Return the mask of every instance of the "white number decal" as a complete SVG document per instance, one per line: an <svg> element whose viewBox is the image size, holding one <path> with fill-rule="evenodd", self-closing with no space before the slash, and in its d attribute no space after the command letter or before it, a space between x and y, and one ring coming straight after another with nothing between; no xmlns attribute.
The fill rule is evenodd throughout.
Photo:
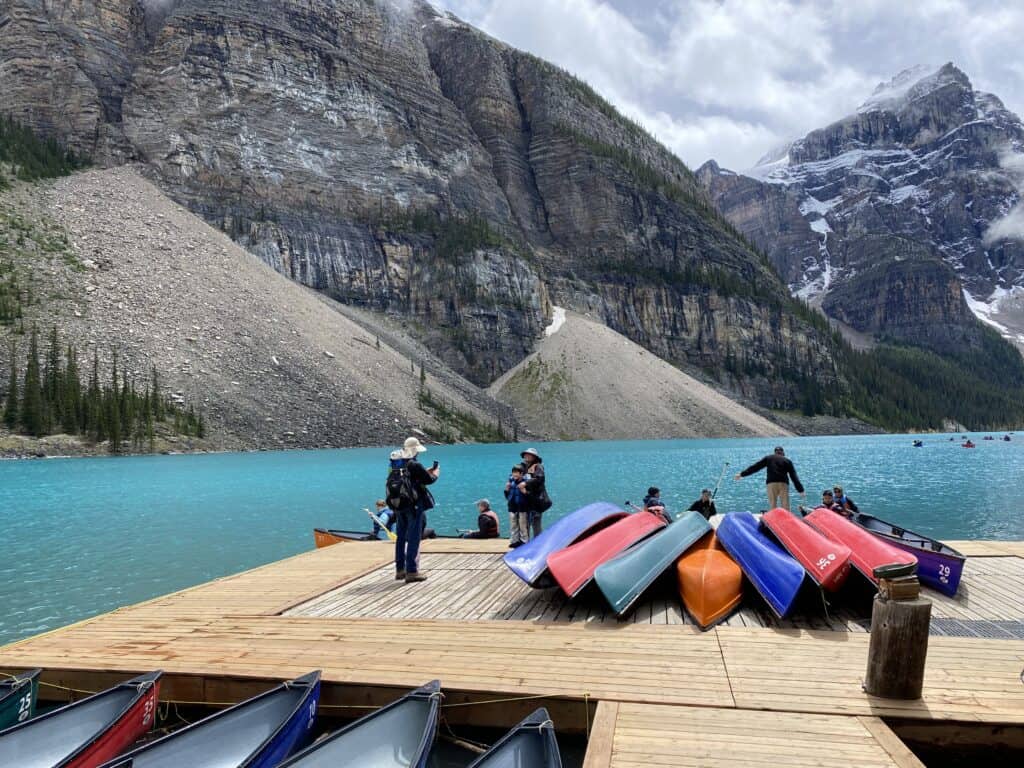
<svg viewBox="0 0 1024 768"><path fill-rule="evenodd" d="M308 722L307 729L311 729L314 723L316 714L316 708L317 706L315 701L311 701L309 707L309 718Z"/></svg>
<svg viewBox="0 0 1024 768"><path fill-rule="evenodd" d="M151 721L155 704L155 697L151 696L146 699L144 704L143 717L143 726L148 727Z"/></svg>
<svg viewBox="0 0 1024 768"><path fill-rule="evenodd" d="M22 722L28 718L31 707L31 690L19 701L18 716L18 722Z"/></svg>
<svg viewBox="0 0 1024 768"><path fill-rule="evenodd" d="M938 568L939 580L943 583L948 583L949 578L951 571L950 567L945 565L940 564Z"/></svg>
<svg viewBox="0 0 1024 768"><path fill-rule="evenodd" d="M832 562L836 561L836 555L833 553L829 553L827 557L823 557L818 560L817 563L819 570L824 570L830 566Z"/></svg>

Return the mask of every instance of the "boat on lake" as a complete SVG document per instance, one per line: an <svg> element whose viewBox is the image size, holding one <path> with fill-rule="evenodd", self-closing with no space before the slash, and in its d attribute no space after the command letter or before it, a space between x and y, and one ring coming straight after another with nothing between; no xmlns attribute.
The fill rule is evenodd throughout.
<svg viewBox="0 0 1024 768"><path fill-rule="evenodd" d="M726 618L739 607L742 600L742 570L721 545L713 531L706 534L677 561L676 567L679 592L685 609L701 629L708 629Z"/></svg>
<svg viewBox="0 0 1024 768"><path fill-rule="evenodd" d="M786 509L776 508L765 513L761 519L762 525L767 528L787 552L802 566L809 577L819 586L829 591L837 591L849 576L851 551L849 547L825 536Z"/></svg>
<svg viewBox="0 0 1024 768"><path fill-rule="evenodd" d="M106 690L38 716L0 732L0 765L21 768L92 768L120 754L145 734L152 726L155 718L161 672L156 671L132 679Z"/></svg>
<svg viewBox="0 0 1024 768"><path fill-rule="evenodd" d="M918 579L925 585L950 596L954 596L958 590L966 558L963 554L935 539L908 530L868 514L855 513L852 518L853 522L890 544L915 556L918 563Z"/></svg>
<svg viewBox="0 0 1024 768"><path fill-rule="evenodd" d="M665 526L665 521L659 517L646 511L641 511L628 516L574 544L551 554L548 558L548 567L554 579L570 599L580 593L592 580L597 567Z"/></svg>
<svg viewBox="0 0 1024 768"><path fill-rule="evenodd" d="M365 766L369 768L425 768L436 735L440 706L440 682L435 680L320 740L280 764L279 768L332 768L336 766Z"/></svg>
<svg viewBox="0 0 1024 768"><path fill-rule="evenodd" d="M376 541L379 538L370 533L333 529L314 528L314 537L316 548L322 548L340 543L351 542Z"/></svg>
<svg viewBox="0 0 1024 768"><path fill-rule="evenodd" d="M792 609L805 577L805 570L796 560L762 530L756 518L750 512L736 512L726 514L717 528L717 535L723 546L764 599L779 619L786 617Z"/></svg>
<svg viewBox="0 0 1024 768"><path fill-rule="evenodd" d="M554 523L540 534L524 544L507 552L503 559L508 568L531 587L544 588L552 586L554 581L547 567L548 556L626 517L628 513L608 502L597 502L581 508Z"/></svg>
<svg viewBox="0 0 1024 768"><path fill-rule="evenodd" d="M553 724L546 709L540 707L508 732L488 750L471 763L467 768L562 768L562 762Z"/></svg>
<svg viewBox="0 0 1024 768"><path fill-rule="evenodd" d="M262 694L216 713L105 763L101 768L199 768L207 766L238 768L273 768L308 741L315 721L320 691L320 671L315 671L289 682L283 683Z"/></svg>
<svg viewBox="0 0 1024 768"><path fill-rule="evenodd" d="M681 517L621 554L597 567L594 578L601 592L615 613L621 617L631 609L644 591L663 573L672 566L690 547L711 530L711 526L705 518L696 512L685 512Z"/></svg>
<svg viewBox="0 0 1024 768"><path fill-rule="evenodd" d="M35 713L41 669L35 669L13 675L6 679L0 681L0 731L32 718Z"/></svg>
<svg viewBox="0 0 1024 768"><path fill-rule="evenodd" d="M820 507L805 515L806 522L828 538L846 545L851 551L850 562L860 573L874 583L878 581L874 574L874 569L881 566L898 564L907 565L917 563L917 558L912 554L901 549L874 535L862 527L843 516L828 509Z"/></svg>

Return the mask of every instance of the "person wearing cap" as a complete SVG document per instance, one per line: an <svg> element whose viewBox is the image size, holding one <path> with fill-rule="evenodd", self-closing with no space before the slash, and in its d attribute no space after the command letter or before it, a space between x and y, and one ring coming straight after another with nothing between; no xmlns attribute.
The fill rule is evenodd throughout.
<svg viewBox="0 0 1024 768"><path fill-rule="evenodd" d="M526 507L529 513L529 521L531 538L539 536L543 529L541 515L553 505L546 491L546 478L542 460L535 448L530 448L520 453L526 470L518 487L526 496Z"/></svg>
<svg viewBox="0 0 1024 768"><path fill-rule="evenodd" d="M488 499L481 499L476 502L476 506L478 513L478 529L475 531L469 531L462 534L462 538L479 539L494 538L498 538L500 534L499 527L499 522L497 514L492 510Z"/></svg>
<svg viewBox="0 0 1024 768"><path fill-rule="evenodd" d="M428 488L439 478L440 470L437 462L428 470L418 460L419 455L427 451L417 437L406 438L398 459L391 460L392 473L396 470L403 471L408 478L415 500L397 508L396 541L396 580L403 580L407 583L423 581L427 576L418 569L420 543L424 532L426 512L434 507L434 500Z"/></svg>
<svg viewBox="0 0 1024 768"><path fill-rule="evenodd" d="M859 509L852 499L846 495L841 485L834 485L833 490L834 502L840 506L850 514L847 516L852 516L853 513L858 513Z"/></svg>
<svg viewBox="0 0 1024 768"><path fill-rule="evenodd" d="M697 511L706 519L710 519L710 517L717 514L717 510L710 490L706 488L702 489L700 498L691 504L687 511Z"/></svg>
<svg viewBox="0 0 1024 768"><path fill-rule="evenodd" d="M529 541L529 512L527 507L526 496L519 488L525 474L525 468L523 464L515 464L512 468L504 489L504 494L507 501L510 523L509 548L514 549Z"/></svg>
<svg viewBox="0 0 1024 768"><path fill-rule="evenodd" d="M822 491L822 499L817 509L826 509L848 518L852 516L852 513L846 510L843 506L836 502L832 489L826 489ZM812 510L800 505L798 508L800 513L805 516Z"/></svg>
<svg viewBox="0 0 1024 768"><path fill-rule="evenodd" d="M766 469L766 487L769 509L781 508L790 509L789 494L789 482L792 478L793 485L802 498L806 495L799 479L792 461L785 456L784 449L780 446L776 446L773 452L734 476L736 481Z"/></svg>

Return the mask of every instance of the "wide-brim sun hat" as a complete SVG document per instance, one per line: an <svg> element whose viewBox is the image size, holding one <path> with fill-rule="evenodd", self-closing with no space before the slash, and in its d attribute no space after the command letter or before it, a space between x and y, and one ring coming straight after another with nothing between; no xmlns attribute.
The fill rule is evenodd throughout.
<svg viewBox="0 0 1024 768"><path fill-rule="evenodd" d="M404 459L414 458L419 454L426 452L427 448L415 437L408 437L404 442L402 451Z"/></svg>
<svg viewBox="0 0 1024 768"><path fill-rule="evenodd" d="M536 449L532 448L528 448L521 453L520 456L525 459L527 456L531 456L535 458L538 462L542 462L542 459Z"/></svg>

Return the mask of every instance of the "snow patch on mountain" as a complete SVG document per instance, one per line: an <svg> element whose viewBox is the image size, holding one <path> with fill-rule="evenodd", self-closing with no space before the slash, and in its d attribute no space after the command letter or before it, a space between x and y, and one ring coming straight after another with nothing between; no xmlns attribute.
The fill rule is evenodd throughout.
<svg viewBox="0 0 1024 768"><path fill-rule="evenodd" d="M924 65L917 65L901 72L889 81L878 84L870 97L858 107L858 112L863 113L886 107L906 97L907 93L919 82L931 74L935 74L935 68Z"/></svg>

